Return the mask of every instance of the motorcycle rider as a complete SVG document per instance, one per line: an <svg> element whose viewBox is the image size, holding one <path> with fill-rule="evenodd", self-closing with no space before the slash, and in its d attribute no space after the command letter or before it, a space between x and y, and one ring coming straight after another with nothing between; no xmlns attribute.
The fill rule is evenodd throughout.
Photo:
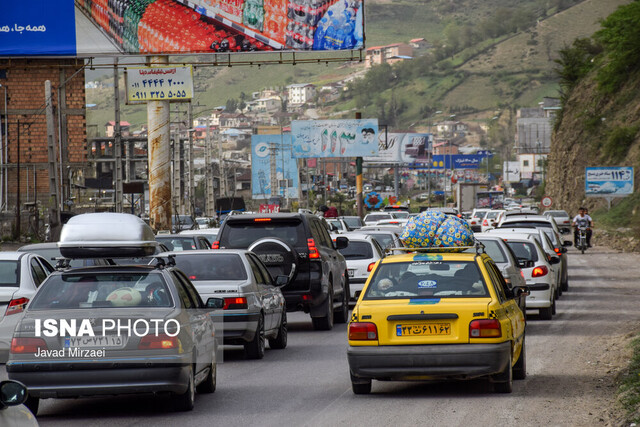
<svg viewBox="0 0 640 427"><path fill-rule="evenodd" d="M593 222L592 218L587 214L586 208L580 206L578 214L572 219L572 225L574 228L574 246L578 247L578 227L587 227L586 232L586 239L587 247L591 247L591 241Z"/></svg>

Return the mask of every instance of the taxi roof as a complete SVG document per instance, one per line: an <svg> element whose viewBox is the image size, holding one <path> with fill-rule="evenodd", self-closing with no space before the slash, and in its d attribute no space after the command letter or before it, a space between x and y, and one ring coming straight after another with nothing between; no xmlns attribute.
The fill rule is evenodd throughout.
<svg viewBox="0 0 640 427"><path fill-rule="evenodd" d="M436 261L440 260L445 261L451 261L455 262L460 261L474 261L477 256L481 256L484 253L466 252L428 252L424 251L422 252L408 252L404 254L393 255L389 255L382 259L381 263L385 264L392 263L399 263L417 261ZM405 248L397 248L400 249L407 249Z"/></svg>

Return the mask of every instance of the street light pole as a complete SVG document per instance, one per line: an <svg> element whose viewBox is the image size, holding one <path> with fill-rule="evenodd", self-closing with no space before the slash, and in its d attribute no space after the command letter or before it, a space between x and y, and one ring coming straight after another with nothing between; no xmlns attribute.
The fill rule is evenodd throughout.
<svg viewBox="0 0 640 427"><path fill-rule="evenodd" d="M427 147L428 171L427 179L428 191L428 205L432 204L431 203L431 168L433 148L435 142L435 138L433 138L432 129L432 121L435 116L443 112L439 110L429 117L429 132L431 140L431 148Z"/></svg>

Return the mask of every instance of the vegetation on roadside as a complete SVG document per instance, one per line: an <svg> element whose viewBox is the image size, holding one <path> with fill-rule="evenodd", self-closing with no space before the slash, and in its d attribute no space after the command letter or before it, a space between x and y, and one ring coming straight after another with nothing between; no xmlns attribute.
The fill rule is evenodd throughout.
<svg viewBox="0 0 640 427"><path fill-rule="evenodd" d="M624 417L626 420L626 425L633 423L640 423L640 336L638 336L629 343L633 353L627 370L621 379L618 391L618 400L621 404L625 412Z"/></svg>

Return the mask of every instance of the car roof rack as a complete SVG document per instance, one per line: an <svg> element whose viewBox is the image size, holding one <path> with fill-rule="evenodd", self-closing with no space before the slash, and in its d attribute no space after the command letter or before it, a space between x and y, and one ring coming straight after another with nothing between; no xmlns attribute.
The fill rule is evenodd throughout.
<svg viewBox="0 0 640 427"><path fill-rule="evenodd" d="M467 246L460 246L444 247L438 246L415 248L405 247L401 247L387 248L386 251L418 252L423 253L439 253L458 252L469 249L475 249L477 254L486 253L484 244L476 240L475 245Z"/></svg>

